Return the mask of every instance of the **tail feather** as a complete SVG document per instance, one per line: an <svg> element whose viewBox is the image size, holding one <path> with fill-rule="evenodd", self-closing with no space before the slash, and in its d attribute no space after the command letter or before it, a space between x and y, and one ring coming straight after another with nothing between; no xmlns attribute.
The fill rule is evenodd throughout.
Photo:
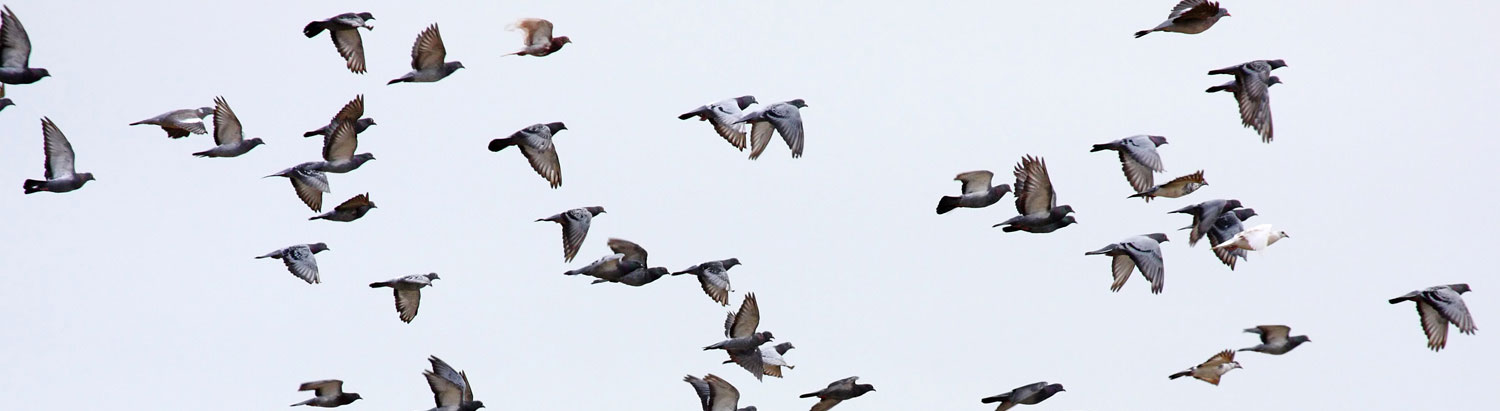
<svg viewBox="0 0 1500 411"><path fill-rule="evenodd" d="M138 125L151 124L147 122L149 120L141 120L143 121L139 121L132 123L130 123L131 126Z"/></svg>
<svg viewBox="0 0 1500 411"><path fill-rule="evenodd" d="M324 31L326 27L324 22L317 21L310 23L304 27L303 32L306 37L310 38L314 37Z"/></svg>
<svg viewBox="0 0 1500 411"><path fill-rule="evenodd" d="M807 398L814 397L818 396L819 392L812 392L814 393L809 393L800 395L798 398Z"/></svg>
<svg viewBox="0 0 1500 411"><path fill-rule="evenodd" d="M378 288L391 286L391 282L387 281L388 282L380 282L370 283L369 286L371 288Z"/></svg>
<svg viewBox="0 0 1500 411"><path fill-rule="evenodd" d="M1105 144L1094 144L1089 152L1094 152L1114 149L1113 145L1107 143Z"/></svg>
<svg viewBox="0 0 1500 411"><path fill-rule="evenodd" d="M936 213L940 215L948 212L958 207L959 197L949 196L943 196L940 200L936 208Z"/></svg>
<svg viewBox="0 0 1500 411"><path fill-rule="evenodd" d="M1021 231L1021 228L1020 228L1016 226L1007 226L1003 228L1002 229L1003 232L1010 232Z"/></svg>
<svg viewBox="0 0 1500 411"><path fill-rule="evenodd" d="M1148 192L1143 192L1128 196L1127 198L1143 198L1146 202L1150 202L1155 196Z"/></svg>
<svg viewBox="0 0 1500 411"><path fill-rule="evenodd" d="M192 154L193 156L198 157L210 157L210 151L203 151L201 152L196 152Z"/></svg>
<svg viewBox="0 0 1500 411"><path fill-rule="evenodd" d="M23 190L25 194L29 194L41 191L44 186L46 182L41 180L36 180L28 179L23 182Z"/></svg>
<svg viewBox="0 0 1500 411"><path fill-rule="evenodd" d="M699 115L699 111L693 111L695 112L690 112L683 114L677 117L681 120L687 120Z"/></svg>
<svg viewBox="0 0 1500 411"><path fill-rule="evenodd" d="M515 145L515 142L512 138L508 137L506 138L494 139L488 144L488 149L493 152L498 152L502 150L507 147Z"/></svg>
<svg viewBox="0 0 1500 411"><path fill-rule="evenodd" d="M1221 86L1214 86L1209 88L1205 90L1205 92L1210 93L1222 91L1226 91L1230 88L1229 87L1220 85Z"/></svg>
<svg viewBox="0 0 1500 411"><path fill-rule="evenodd" d="M1191 371L1183 371L1171 375L1170 374L1169 379L1175 379L1183 377L1190 376L1191 375Z"/></svg>
<svg viewBox="0 0 1500 411"><path fill-rule="evenodd" d="M1144 36L1148 34L1154 30L1141 30L1134 33L1135 38L1139 38Z"/></svg>
<svg viewBox="0 0 1500 411"><path fill-rule="evenodd" d="M1403 297L1399 297L1388 300L1389 304L1397 304L1408 300L1408 298L1404 296Z"/></svg>
<svg viewBox="0 0 1500 411"><path fill-rule="evenodd" d="M322 134L324 133L323 129L319 128L321 129L305 132L302 137L311 137Z"/></svg>
<svg viewBox="0 0 1500 411"><path fill-rule="evenodd" d="M1009 393L983 398L980 402L987 404L996 402L1009 401L1010 397Z"/></svg>

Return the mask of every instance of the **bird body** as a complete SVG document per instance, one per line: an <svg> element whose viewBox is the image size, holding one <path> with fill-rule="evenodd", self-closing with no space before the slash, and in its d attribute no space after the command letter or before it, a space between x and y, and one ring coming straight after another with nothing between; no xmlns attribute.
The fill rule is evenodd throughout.
<svg viewBox="0 0 1500 411"><path fill-rule="evenodd" d="M827 411L843 401L858 397L875 390L871 384L856 384L858 376L853 376L830 383L826 388L813 392L800 395L799 398L807 398L816 397L821 400L812 407L810 411Z"/></svg>
<svg viewBox="0 0 1500 411"><path fill-rule="evenodd" d="M473 401L473 392L467 378L466 372L458 371L436 356L430 356L429 360L433 369L423 373L434 396L436 407L428 411L473 411L485 407L482 401Z"/></svg>
<svg viewBox="0 0 1500 411"><path fill-rule="evenodd" d="M304 163L288 168L266 177L284 177L288 178L300 200L312 210L321 212L322 194L331 191L326 174L312 167L317 163Z"/></svg>
<svg viewBox="0 0 1500 411"><path fill-rule="evenodd" d="M154 125L160 127L167 133L168 137L173 139L186 137L192 134L207 134L203 118L214 113L215 107L202 107L194 109L183 109L175 110L129 124L133 126L138 125Z"/></svg>
<svg viewBox="0 0 1500 411"><path fill-rule="evenodd" d="M692 111L682 114L678 118L682 120L687 120L695 117L702 121L707 121L712 125L716 133L738 149L743 150L746 146L746 136L742 125L736 124L743 114L743 110L752 104L758 103L753 96L746 95L700 106Z"/></svg>
<svg viewBox="0 0 1500 411"><path fill-rule="evenodd" d="M1228 10L1223 8L1216 2L1204 0L1181 0L1171 11L1167 20L1152 29L1142 30L1135 33L1136 39L1152 32L1174 32L1186 34L1196 34L1204 32L1213 26L1220 18L1230 16Z"/></svg>
<svg viewBox="0 0 1500 411"><path fill-rule="evenodd" d="M299 391L315 391L313 398L291 405L292 406L308 406L328 408L334 408L351 403L362 398L359 393L347 393L342 390L343 380L331 379L304 383L299 387Z"/></svg>
<svg viewBox="0 0 1500 411"><path fill-rule="evenodd" d="M1438 352L1445 347L1448 331L1448 324L1454 324L1462 334L1474 334L1478 329L1460 294L1471 291L1469 284L1459 283L1457 284L1441 285L1411 292L1399 297L1388 300L1389 304L1397 304L1406 301L1414 301L1425 333L1428 338L1428 348Z"/></svg>
<svg viewBox="0 0 1500 411"><path fill-rule="evenodd" d="M1205 232L1211 244L1221 244L1232 238L1244 230L1242 222L1256 215L1255 209L1242 208L1232 210L1221 215ZM1248 258L1245 250L1237 248L1217 248L1211 250L1219 260L1233 270L1238 260ZM1184 230L1193 229L1192 225L1183 228Z"/></svg>
<svg viewBox="0 0 1500 411"><path fill-rule="evenodd" d="M796 99L788 101L770 104L759 110L746 113L731 125L746 123L751 125L750 141L751 151L749 158L753 160L758 158L768 145L773 132L780 134L791 150L793 158L800 158L803 152L804 144L804 128L799 109L807 107L803 99Z"/></svg>
<svg viewBox="0 0 1500 411"><path fill-rule="evenodd" d="M610 238L607 243L614 254L606 256L584 267L564 272L564 275L587 275L597 278L592 283L616 282L634 286L643 286L671 272L661 267L649 267L647 262L648 254L646 250L637 244L629 241L616 238Z"/></svg>
<svg viewBox="0 0 1500 411"><path fill-rule="evenodd" d="M23 182L23 193L28 194L43 192L64 193L79 189L86 183L95 179L92 173L81 173L75 172L75 153L69 141L53 121L45 117L42 119L44 150L44 172L45 180L36 180L28 179Z"/></svg>
<svg viewBox="0 0 1500 411"><path fill-rule="evenodd" d="M1281 83L1280 79L1270 75L1271 70L1286 66L1285 60L1257 60L1219 69L1208 71L1210 75L1229 74L1235 77L1232 82L1206 90L1212 92L1219 90L1231 90L1237 102L1242 123L1245 127L1254 129L1261 135L1263 142L1270 143L1274 136L1273 124L1269 101L1268 89L1273 84Z"/></svg>
<svg viewBox="0 0 1500 411"><path fill-rule="evenodd" d="M488 149L493 152L498 152L510 146L518 146L526 159L537 174L547 180L552 188L560 187L562 178L559 159L553 141L555 134L568 128L561 122L535 124L520 130L505 138L495 139L489 143Z"/></svg>
<svg viewBox="0 0 1500 411"><path fill-rule="evenodd" d="M681 271L670 273L673 275L692 274L698 279L703 290L714 301L727 306L728 296L732 289L727 271L741 262L736 258L707 262L693 266Z"/></svg>
<svg viewBox="0 0 1500 411"><path fill-rule="evenodd" d="M1075 217L1067 215L1075 210L1069 205L1057 206L1056 201L1056 193L1051 183L1044 159L1027 155L1014 169L1015 181L1013 187L1016 198L1015 202L1017 210L1020 215L993 226L1002 227L1004 232L1024 231L1035 233L1049 233L1077 222Z"/></svg>
<svg viewBox="0 0 1500 411"><path fill-rule="evenodd" d="M1222 376L1233 369L1243 368L1238 362L1234 360L1234 351L1228 350L1224 350L1203 363L1187 370L1170 375L1168 379L1174 379L1186 376L1190 376L1217 386Z"/></svg>
<svg viewBox="0 0 1500 411"><path fill-rule="evenodd" d="M321 282L318 268L314 254L330 249L322 242L310 244L301 244L287 247L256 257L257 259L266 258L274 258L282 260L289 272L310 284L316 284Z"/></svg>
<svg viewBox="0 0 1500 411"><path fill-rule="evenodd" d="M958 196L945 196L940 199L936 209L937 214L941 215L957 208L984 208L999 202L1005 194L1011 191L1011 186L1007 184L1001 184L997 186L992 186L993 172L986 170L977 170L958 174L953 180L962 182L961 190L962 194Z"/></svg>
<svg viewBox="0 0 1500 411"><path fill-rule="evenodd" d="M995 411L1005 411L1017 405L1035 405L1062 391L1066 391L1061 384L1049 384L1044 381L1015 388L1007 393L984 398L980 401L985 404L1000 402Z"/></svg>
<svg viewBox="0 0 1500 411"><path fill-rule="evenodd" d="M603 207L594 206L572 209L546 218L535 220L538 222L549 221L561 224L565 263L573 260L587 236L591 223L592 218L605 212Z"/></svg>
<svg viewBox="0 0 1500 411"><path fill-rule="evenodd" d="M461 62L445 62L446 52L438 26L435 22L420 33L412 48L411 55L412 59L411 66L413 70L398 78L391 80L387 84L393 84L405 82L434 82L444 79L459 69L464 68Z"/></svg>
<svg viewBox="0 0 1500 411"><path fill-rule="evenodd" d="M1310 340L1307 336L1289 336L1290 328L1283 325L1263 325L1246 329L1245 333L1254 333L1260 336L1261 344L1251 347L1241 349L1237 351L1252 351L1275 355L1285 354L1299 345Z"/></svg>
<svg viewBox="0 0 1500 411"><path fill-rule="evenodd" d="M1127 197L1132 198L1142 197L1148 202L1157 197L1178 198L1185 196L1208 184L1203 176L1203 171L1200 170L1195 173L1176 178L1164 184L1153 186L1146 190L1137 193Z"/></svg>
<svg viewBox="0 0 1500 411"><path fill-rule="evenodd" d="M572 41L566 36L553 37L553 23L547 20L538 18L523 18L509 26L509 30L522 30L524 34L523 42L525 47L519 51L507 54L510 55L543 57L559 51L566 44Z"/></svg>
<svg viewBox="0 0 1500 411"><path fill-rule="evenodd" d="M748 293L745 297L739 309L728 314L724 323L725 335L728 339L706 346L703 350L711 350L720 349L725 350L731 360L756 377L757 380L762 380L766 370L760 347L775 338L770 331L757 331L760 319L758 301L753 293Z"/></svg>
<svg viewBox="0 0 1500 411"><path fill-rule="evenodd" d="M1238 200L1232 199L1215 199L1188 206L1169 212L1169 214L1175 213L1188 214L1193 217L1192 226L1189 237L1189 245L1194 246L1198 240L1202 238L1221 216L1235 209L1242 207L1242 203Z"/></svg>
<svg viewBox="0 0 1500 411"><path fill-rule="evenodd" d="M1131 275L1133 269L1138 269L1141 273L1152 285L1152 294L1158 294L1162 292L1164 285L1164 262L1159 243L1169 241L1166 235L1161 233L1155 233L1132 237L1118 243L1111 244L1095 251L1086 252L1085 255L1104 255L1113 257L1112 264L1112 270L1113 282L1111 286L1111 292L1118 292Z"/></svg>
<svg viewBox="0 0 1500 411"><path fill-rule="evenodd" d="M708 374L703 379L689 375L684 377L684 381L689 383L694 389L698 396L703 411L756 411L756 407L738 408L739 392L736 388L725 380L712 374Z"/></svg>
<svg viewBox="0 0 1500 411"><path fill-rule="evenodd" d="M420 289L432 285L432 280L441 279L436 273L429 273L424 275L411 275L382 282L371 283L368 287L375 288L388 287L393 289L395 304L400 320L407 323L411 322L417 314L421 299Z"/></svg>
<svg viewBox="0 0 1500 411"><path fill-rule="evenodd" d="M1106 143L1094 145L1090 152L1109 150L1117 151L1125 177L1133 189L1137 193L1151 189L1154 184L1154 172L1165 171L1160 155L1157 151L1158 146L1167 144L1167 140L1163 136L1137 135Z"/></svg>

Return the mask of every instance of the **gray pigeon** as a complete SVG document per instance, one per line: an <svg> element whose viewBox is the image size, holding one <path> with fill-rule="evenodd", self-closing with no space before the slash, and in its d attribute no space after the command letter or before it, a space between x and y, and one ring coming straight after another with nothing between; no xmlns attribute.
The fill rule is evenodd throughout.
<svg viewBox="0 0 1500 411"><path fill-rule="evenodd" d="M1232 210L1219 217L1206 232L1211 244L1221 244L1227 241L1244 230L1242 222L1256 215L1255 209L1242 208ZM1210 249L1220 261L1234 270L1237 260L1248 258L1245 250L1233 248ZM1191 225L1181 230L1189 230L1195 227Z"/></svg>
<svg viewBox="0 0 1500 411"><path fill-rule="evenodd" d="M265 254L255 258L274 258L281 259L291 273L310 284L320 283L319 272L314 254L328 250L326 243L318 243L294 245Z"/></svg>
<svg viewBox="0 0 1500 411"><path fill-rule="evenodd" d="M753 160L759 157L769 143L773 130L781 135L791 150L793 158L798 158L802 156L804 144L804 128L799 109L807 106L802 98L789 101L771 104L760 110L748 113L731 124L751 123L750 141L751 151L749 158Z"/></svg>
<svg viewBox="0 0 1500 411"><path fill-rule="evenodd" d="M445 78L457 70L465 67L459 61L445 62L446 52L437 24L435 23L426 28L419 36L412 47L412 71L396 79L389 81L387 85L404 82L435 82Z"/></svg>
<svg viewBox="0 0 1500 411"><path fill-rule="evenodd" d="M265 143L261 138L244 139L242 125L223 97L219 96L215 100L215 107L212 112L214 116L214 137L216 146L212 149L192 154L198 157L236 157L246 153L255 147Z"/></svg>
<svg viewBox="0 0 1500 411"><path fill-rule="evenodd" d="M1213 26L1220 18L1230 16L1228 10L1220 7L1217 2L1202 0L1181 0L1171 11L1167 20L1152 29L1142 30L1135 33L1136 39L1152 32L1174 32L1188 34L1196 34L1204 32Z"/></svg>
<svg viewBox="0 0 1500 411"><path fill-rule="evenodd" d="M1156 147L1168 143L1163 136L1137 135L1101 144L1095 144L1090 152L1109 150L1117 151L1125 177L1135 192L1139 193L1151 189L1154 184L1154 172L1164 171L1162 161Z"/></svg>
<svg viewBox="0 0 1500 411"><path fill-rule="evenodd" d="M166 132L168 137L173 139L186 137L192 134L207 134L203 118L214 113L215 107L202 107L195 109L186 109L174 110L154 117L128 124L132 126L139 125L153 125L158 126Z"/></svg>
<svg viewBox="0 0 1500 411"><path fill-rule="evenodd" d="M31 45L28 34L16 15L6 5L0 15L0 83L9 84L30 84L51 75L46 68L30 68L29 63L29 56L31 52Z"/></svg>
<svg viewBox="0 0 1500 411"><path fill-rule="evenodd" d="M783 355L791 349L796 348L789 342L784 342L771 347L761 346L759 350L764 368L764 375L779 378L783 377L781 368L785 367L789 369L794 369L795 367L786 363ZM723 361L723 364L735 363L734 359Z"/></svg>
<svg viewBox="0 0 1500 411"><path fill-rule="evenodd" d="M1462 334L1474 334L1477 330L1475 323L1461 296L1462 293L1471 291L1469 285L1462 283L1457 284L1441 285L1411 292L1405 295L1388 300L1389 304L1397 304L1404 301L1411 301L1415 303L1425 333L1428 338L1428 348L1437 351L1445 348L1449 322L1457 327Z"/></svg>
<svg viewBox="0 0 1500 411"><path fill-rule="evenodd" d="M992 186L993 172L986 170L977 170L958 174L954 180L962 182L962 196L945 196L941 198L935 211L940 215L949 212L956 208L983 208L994 204L1001 200L1006 193L1011 191L1011 186L1007 184L1001 184L997 186Z"/></svg>
<svg viewBox="0 0 1500 411"><path fill-rule="evenodd" d="M1176 213L1189 214L1193 216L1192 227L1189 238L1189 245L1193 247L1215 223L1219 217L1232 210L1242 207L1241 201L1237 200L1216 199L1188 206L1169 212L1169 214Z"/></svg>
<svg viewBox="0 0 1500 411"><path fill-rule="evenodd" d="M984 398L980 401L985 404L999 402L996 411L1005 411L1019 404L1034 405L1039 403L1062 391L1066 391L1061 384L1049 384L1043 381L1016 388L1007 393Z"/></svg>
<svg viewBox="0 0 1500 411"><path fill-rule="evenodd" d="M332 211L309 218L309 220L316 220L320 219L332 221L345 222L350 222L358 219L362 217L370 210L374 208L379 208L373 202L369 200L369 195L366 193L355 196L349 199L339 205Z"/></svg>
<svg viewBox="0 0 1500 411"><path fill-rule="evenodd" d="M567 129L564 123L558 122L535 124L520 130L505 138L495 139L488 144L488 149L493 152L498 152L509 146L518 146L536 173L548 181L552 188L560 187L562 178L559 159L553 141L554 134Z"/></svg>
<svg viewBox="0 0 1500 411"><path fill-rule="evenodd" d="M1304 342L1311 342L1306 335L1296 336L1290 336L1290 327L1283 325L1263 325L1252 328L1245 329L1244 332L1258 334L1262 343L1253 347L1241 349L1237 351L1252 351L1275 355L1285 354Z"/></svg>
<svg viewBox="0 0 1500 411"><path fill-rule="evenodd" d="M725 380L712 374L708 374L703 379L690 375L684 377L684 381L689 383L694 389L698 396L703 411L756 411L756 407L752 406L738 409L738 402L740 394L736 388Z"/></svg>
<svg viewBox="0 0 1500 411"><path fill-rule="evenodd" d="M630 241L614 238L610 238L607 243L609 247L615 254L604 257L582 268L565 272L564 275L587 275L597 278L591 284L610 282L621 283L634 286L642 286L670 273L667 269L660 267L654 267L648 268L647 260L648 254L642 247Z"/></svg>
<svg viewBox="0 0 1500 411"><path fill-rule="evenodd" d="M765 372L765 367L759 347L775 338L770 331L757 332L760 316L755 294L751 293L746 295L743 303L738 311L729 313L725 322L725 335L729 339L704 347L704 350L724 349L733 361L754 375L758 380L762 380Z"/></svg>
<svg viewBox="0 0 1500 411"><path fill-rule="evenodd" d="M536 220L537 222L548 221L560 224L562 228L562 237L565 262L569 262L573 260L579 250L587 235L590 227L592 218L606 212L603 207L596 206L572 209L546 218Z"/></svg>
<svg viewBox="0 0 1500 411"><path fill-rule="evenodd" d="M347 393L342 390L343 381L335 379L305 382L299 386L299 391L315 391L315 397L290 406L299 406L303 405L316 407L333 408L348 404L363 398L357 393Z"/></svg>
<svg viewBox="0 0 1500 411"><path fill-rule="evenodd" d="M395 304L400 320L409 324L417 314L421 298L420 289L433 284L432 280L441 279L436 273L430 273L423 275L411 275L382 282L370 283L369 287L374 288L389 287L394 289Z"/></svg>
<svg viewBox="0 0 1500 411"><path fill-rule="evenodd" d="M482 401L473 401L473 393L465 372L457 371L442 360L434 356L430 356L429 360L432 366L432 370L423 373L433 394L437 406L427 411L473 411L485 407Z"/></svg>
<svg viewBox="0 0 1500 411"><path fill-rule="evenodd" d="M289 179L297 195L311 210L321 212L322 198L323 193L331 192L326 174L321 171L315 170L308 167L311 163L304 163L265 177L285 177Z"/></svg>
<svg viewBox="0 0 1500 411"><path fill-rule="evenodd" d="M746 147L746 138L743 127L735 124L740 118L743 110L752 104L759 103L753 96L746 95L701 106L677 117L682 120L686 120L696 117L703 121L709 122L717 133L735 147L742 150Z"/></svg>
<svg viewBox="0 0 1500 411"><path fill-rule="evenodd" d="M75 153L70 143L54 122L44 116L42 122L44 145L44 173L46 180L36 180L28 179L23 182L23 190L26 195L38 192L49 192L60 193L69 192L80 188L87 182L96 179L92 173L75 173Z"/></svg>
<svg viewBox="0 0 1500 411"><path fill-rule="evenodd" d="M308 163L311 169L331 173L346 173L357 169L366 162L375 159L374 154L366 153L355 154L358 144L358 137L355 130L358 119L358 113L363 113L363 99L361 95L349 104L357 108L351 109L347 105L345 111L341 111L341 115L349 113L347 117L336 117L337 125L331 134L325 136L322 154L324 161Z"/></svg>
<svg viewBox="0 0 1500 411"><path fill-rule="evenodd" d="M346 61L346 65L350 71L361 74L365 73L365 60L361 37L357 29L363 27L369 30L373 30L373 25L369 22L375 18L368 12L360 13L344 13L322 21L311 22L304 27L303 32L306 37L311 38L326 30L330 31L330 36L338 52Z"/></svg>
<svg viewBox="0 0 1500 411"><path fill-rule="evenodd" d="M1164 184L1154 186L1130 196L1127 198L1143 198L1148 202L1157 197L1178 198L1185 196L1208 184L1204 178L1202 169L1194 173L1176 178Z"/></svg>
<svg viewBox="0 0 1500 411"><path fill-rule="evenodd" d="M1287 66L1284 60L1258 60L1210 71L1207 74L1232 74L1235 78L1232 87L1239 109L1243 125L1258 131L1265 143L1271 142L1274 136L1268 89L1272 83L1270 73L1274 69ZM1276 82L1280 82L1279 77Z"/></svg>
<svg viewBox="0 0 1500 411"><path fill-rule="evenodd" d="M729 294L732 290L727 271L733 267L741 264L737 257L724 260L711 261L692 266L684 270L671 273L672 275L691 274L696 276L703 290L710 298L724 306L727 306Z"/></svg>
<svg viewBox="0 0 1500 411"><path fill-rule="evenodd" d="M1108 245L1098 250L1084 253L1087 255L1105 255L1113 257L1112 264L1112 270L1113 282L1111 286L1111 292L1117 292L1121 289L1132 273L1133 269L1138 269L1142 274L1152 285L1152 294L1158 294L1162 292L1164 285L1164 262L1159 243L1169 241L1167 235L1160 233L1154 233L1131 237L1118 243Z"/></svg>
<svg viewBox="0 0 1500 411"><path fill-rule="evenodd" d="M826 411L843 401L858 397L876 389L871 384L856 384L858 376L853 376L830 383L826 388L810 393L800 395L799 398L817 397L821 400L812 407L810 411Z"/></svg>
<svg viewBox="0 0 1500 411"><path fill-rule="evenodd" d="M335 131L341 122L354 122L354 128L355 134L361 133L371 126L376 124L374 120L370 118L363 118L365 108L362 93L348 103L330 120L328 124L318 129L306 132L302 136L309 137L321 135L327 136Z"/></svg>
<svg viewBox="0 0 1500 411"><path fill-rule="evenodd" d="M1077 222L1075 218L1066 214L1075 212L1070 205L1057 206L1056 201L1056 194L1047 171L1044 159L1027 155L1015 168L1014 173L1016 179L1014 185L1017 209L1020 215L993 226L1002 227L1004 232L1025 231L1033 233L1049 233Z"/></svg>

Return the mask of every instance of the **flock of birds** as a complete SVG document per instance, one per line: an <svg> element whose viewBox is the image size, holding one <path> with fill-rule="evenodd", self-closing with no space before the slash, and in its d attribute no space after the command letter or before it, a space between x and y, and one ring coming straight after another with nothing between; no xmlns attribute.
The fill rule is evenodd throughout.
<svg viewBox="0 0 1500 411"><path fill-rule="evenodd" d="M1013 192L1018 215L995 225L1007 232L1049 233L1077 223L1072 205L1059 205L1043 158L1028 155L1013 169L1014 183L993 185L994 172L983 170L960 173L961 195L940 198L935 212L942 215L959 208L987 208ZM804 141L801 98L765 105L747 95L703 105L678 117L708 122L717 134L739 150L750 149L749 159L758 159L776 133L786 142L794 159L803 156ZM313 211L322 212L322 194L331 192L328 174L350 173L376 157L357 151L359 134L377 123L364 115L364 97L360 94L323 125L303 137L324 136L323 160L300 163L269 176L289 179L298 198ZM664 276L693 275L713 302L728 307L732 290L728 271L741 263L737 258L706 262L678 271L648 266L646 249L632 242L612 237L607 244L613 253L565 274L594 277L593 282L644 286ZM1207 235L1214 255L1231 270L1252 251L1261 251L1289 235L1266 224L1245 228L1243 222L1258 214L1235 199L1213 199L1169 212L1191 215L1187 244L1191 247ZM724 324L725 339L703 348L721 351L760 381L765 376L782 377L791 343L768 345L775 338L770 331L759 331L760 313L755 293L746 293L738 310L729 313ZM1181 198L1208 184L1202 170L1157 185L1153 174L1165 170L1158 147L1168 143L1162 136L1138 135L1096 145L1090 151L1115 151L1134 198ZM210 133L204 119L212 115L214 146L192 155L213 158L240 157L265 141L248 137L225 98L217 96L212 107L175 110L131 124L158 126L174 139ZM1233 76L1232 80L1205 90L1230 92L1237 101L1243 125L1256 131L1267 144L1273 137L1268 88L1281 80L1270 72L1287 64L1281 60L1257 60L1207 72ZM1466 283L1429 287L1389 300L1391 304L1414 301L1431 350L1444 348L1450 322L1467 335L1477 330L1460 294L1471 291ZM1170 240L1165 233L1133 236L1084 254L1111 256L1112 291L1119 291L1135 270L1151 282L1151 293L1163 293L1165 269L1161 244ZM91 173L75 171L73 147L55 122L42 118L45 179L24 181L24 193L75 191L96 178ZM488 143L490 152L516 146L537 174L555 188L562 185L561 163L553 139L567 127L560 122L535 124ZM24 26L7 6L0 17L0 97L4 96L3 84L25 85L51 76L47 69L30 67L31 44ZM343 14L307 24L302 32L311 39L326 31L351 73L367 72L359 28L373 29L371 12ZM387 84L437 82L465 67L458 61L448 61L437 23L420 32L411 51L411 70ZM474 410L485 406L475 399L466 374L433 355L424 375L435 397L435 411ZM1206 31L1230 12L1210 0L1181 0L1159 26L1134 33L1137 38L1156 31L1195 34ZM569 210L538 220L561 225L564 261L573 261L586 237L592 220L606 211L597 205ZM408 323L416 319L422 290L440 278L435 272L372 283L371 288L392 288L399 320ZM686 377L705 411L755 410L754 406L739 408L739 390L720 376ZM554 35L551 21L527 17L512 26L524 32L524 48L510 55L544 57L561 50L571 39ZM256 257L280 259L292 274L312 285L321 282L314 254L330 249L323 243L293 245ZM1244 330L1258 335L1261 344L1239 350L1281 355L1310 340L1306 335L1291 336L1288 325L1262 325ZM1004 410L1019 404L1037 404L1064 390L1063 385L1038 381L980 401ZM800 397L818 399L811 411L827 410L842 402L876 390L849 376ZM339 407L363 398L359 394L344 391L341 379L303 383L298 390L314 392L314 397L293 406ZM1241 367L1233 350L1223 350L1202 363L1168 377L1172 379L1189 376L1218 386L1222 375ZM376 207L367 193L352 198L309 220L356 221ZM0 110L14 102L0 98Z"/></svg>

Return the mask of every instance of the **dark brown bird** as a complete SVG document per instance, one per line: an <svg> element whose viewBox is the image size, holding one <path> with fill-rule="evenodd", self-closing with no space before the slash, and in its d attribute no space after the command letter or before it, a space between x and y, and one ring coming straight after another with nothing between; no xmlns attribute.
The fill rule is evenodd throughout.
<svg viewBox="0 0 1500 411"><path fill-rule="evenodd" d="M521 29L525 33L524 44L525 48L519 51L507 54L510 55L543 57L559 51L564 45L572 41L566 36L552 37L553 25L549 20L537 18L523 18L510 26L511 30Z"/></svg>
<svg viewBox="0 0 1500 411"><path fill-rule="evenodd" d="M332 221L349 222L356 220L362 217L371 209L378 208L373 202L369 200L369 195L366 193L355 196L349 199L337 206L334 210L309 218L311 220L323 219Z"/></svg>

